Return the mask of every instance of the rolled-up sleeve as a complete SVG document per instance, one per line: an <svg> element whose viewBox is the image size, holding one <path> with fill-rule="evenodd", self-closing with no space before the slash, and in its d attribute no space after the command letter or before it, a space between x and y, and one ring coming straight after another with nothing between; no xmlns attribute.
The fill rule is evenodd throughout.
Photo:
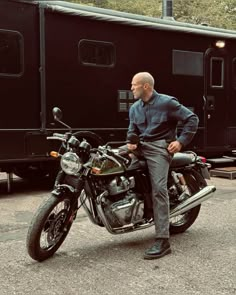
<svg viewBox="0 0 236 295"><path fill-rule="evenodd" d="M127 134L127 138L132 134L134 134L139 135L139 131L136 124L135 125L134 115L135 117L134 110L132 107L132 105L129 111L129 125Z"/></svg>
<svg viewBox="0 0 236 295"><path fill-rule="evenodd" d="M175 120L180 121L183 123L183 128L177 139L184 147L190 143L197 131L199 120L197 115L195 114L189 109L181 104L174 98L173 97L170 101L169 110L170 110L169 115L171 120Z"/></svg>

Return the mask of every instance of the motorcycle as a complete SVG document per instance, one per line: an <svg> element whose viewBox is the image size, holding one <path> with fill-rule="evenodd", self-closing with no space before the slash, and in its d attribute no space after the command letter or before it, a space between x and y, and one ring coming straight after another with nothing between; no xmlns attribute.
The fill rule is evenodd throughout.
<svg viewBox="0 0 236 295"><path fill-rule="evenodd" d="M47 139L61 141L59 152L51 152L52 156L60 158L60 168L50 197L42 203L32 219L27 234L27 252L36 261L46 260L56 252L66 238L77 215L78 210L83 207L92 223L105 228L112 234L126 233L147 228L154 224L153 216L147 216L147 209L150 205L150 195L151 189L147 167L142 159L138 168L130 168L130 157L119 153L118 149L111 147L112 143L94 148L85 139L79 140L72 132L71 128L62 121L62 112L56 106L53 110L54 120L66 126L69 131L64 134L55 133ZM170 233L181 233L187 230L195 221L198 216L202 202L213 196L216 189L214 185L207 185L206 179L210 179L207 163L193 152L181 152L174 155L169 171L168 180L168 189L170 208Z"/></svg>

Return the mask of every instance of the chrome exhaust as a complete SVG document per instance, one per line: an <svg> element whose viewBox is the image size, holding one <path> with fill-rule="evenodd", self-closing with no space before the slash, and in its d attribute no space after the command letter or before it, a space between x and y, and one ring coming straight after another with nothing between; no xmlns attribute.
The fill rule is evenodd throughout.
<svg viewBox="0 0 236 295"><path fill-rule="evenodd" d="M171 218L184 213L200 204L213 196L216 189L215 186L211 185L205 187L195 194L186 200L184 201L172 210L170 212L170 218Z"/></svg>

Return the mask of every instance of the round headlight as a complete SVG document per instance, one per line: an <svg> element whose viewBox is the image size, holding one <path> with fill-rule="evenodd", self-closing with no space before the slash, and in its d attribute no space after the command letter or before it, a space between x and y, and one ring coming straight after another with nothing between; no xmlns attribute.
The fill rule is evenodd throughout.
<svg viewBox="0 0 236 295"><path fill-rule="evenodd" d="M65 173L70 175L74 175L79 172L79 171L81 168L81 164L79 158L76 154L71 152L68 152L64 154L61 159L61 167Z"/></svg>

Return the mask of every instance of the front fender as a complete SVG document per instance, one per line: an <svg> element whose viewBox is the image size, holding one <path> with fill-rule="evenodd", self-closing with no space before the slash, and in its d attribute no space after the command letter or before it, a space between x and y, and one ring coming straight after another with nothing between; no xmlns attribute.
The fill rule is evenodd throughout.
<svg viewBox="0 0 236 295"><path fill-rule="evenodd" d="M68 194L70 195L75 194L76 191L75 188L67 184L59 184L59 186L58 184L51 193L53 195L56 197L59 197L66 194L68 195Z"/></svg>
<svg viewBox="0 0 236 295"><path fill-rule="evenodd" d="M79 197L84 187L85 182L83 178L79 178L75 180L77 181L72 180L71 184L66 183L62 183L55 185L54 190L53 188L52 195L54 195L56 197L60 197L60 196L65 194L70 195L73 197ZM67 179L68 181L66 182L69 182L69 179ZM74 185L71 185L72 184Z"/></svg>

